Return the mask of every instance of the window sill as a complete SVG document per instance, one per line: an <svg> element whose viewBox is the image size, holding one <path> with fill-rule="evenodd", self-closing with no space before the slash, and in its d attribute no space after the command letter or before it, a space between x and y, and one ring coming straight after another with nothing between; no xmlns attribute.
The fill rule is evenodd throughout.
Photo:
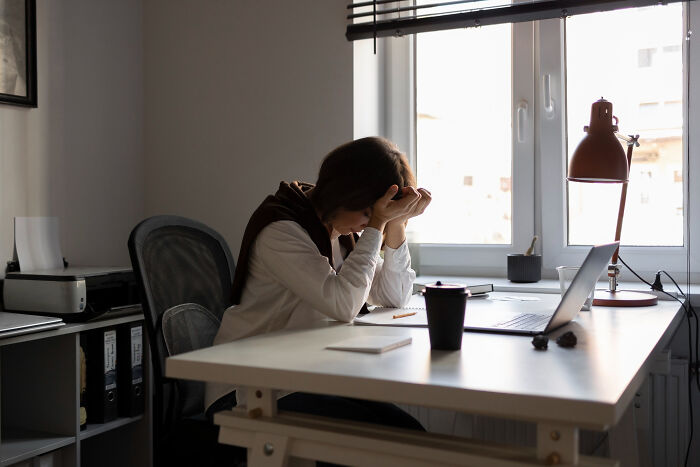
<svg viewBox="0 0 700 467"><path fill-rule="evenodd" d="M543 279L534 283L520 283L512 282L503 277L468 276L434 275L421 275L416 277L414 284L414 290L419 290L423 288L425 284L433 283L439 280L448 283L472 284L474 285L491 283L494 287L494 291L503 292L525 293L529 292L548 293L559 294L560 290L559 281L552 279ZM619 282L618 290L630 290L648 292L650 287L640 282L626 282ZM692 284L690 289L694 304L700 300L700 284ZM598 281L596 289L607 289L607 281ZM664 287L667 292L672 292L673 284L664 283ZM659 294L659 299L664 300L670 300L672 299L664 294ZM679 284L684 292L686 288L684 284Z"/></svg>

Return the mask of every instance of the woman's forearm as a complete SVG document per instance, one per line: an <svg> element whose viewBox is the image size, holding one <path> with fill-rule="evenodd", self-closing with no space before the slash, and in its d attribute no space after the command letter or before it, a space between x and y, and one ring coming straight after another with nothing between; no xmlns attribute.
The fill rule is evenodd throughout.
<svg viewBox="0 0 700 467"><path fill-rule="evenodd" d="M404 243L406 239L405 230L406 222L402 219L396 219L387 223L385 229L385 244L391 248L396 249L400 247Z"/></svg>

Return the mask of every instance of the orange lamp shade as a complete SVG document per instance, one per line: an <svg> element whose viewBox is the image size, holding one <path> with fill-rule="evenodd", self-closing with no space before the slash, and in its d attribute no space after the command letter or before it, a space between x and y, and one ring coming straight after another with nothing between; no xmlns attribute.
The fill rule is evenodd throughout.
<svg viewBox="0 0 700 467"><path fill-rule="evenodd" d="M622 146L615 134L617 126L613 124L612 104L602 98L592 104L590 126L584 128L587 134L575 150L570 162L567 180L571 181L595 183L623 183L628 181L629 170L627 158Z"/></svg>

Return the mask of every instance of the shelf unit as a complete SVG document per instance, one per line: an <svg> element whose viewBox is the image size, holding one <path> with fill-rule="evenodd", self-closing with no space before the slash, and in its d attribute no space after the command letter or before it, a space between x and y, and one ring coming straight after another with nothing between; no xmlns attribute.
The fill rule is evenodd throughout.
<svg viewBox="0 0 700 467"><path fill-rule="evenodd" d="M146 404L144 413L135 417L124 417L102 424L90 424L82 431L79 426L80 388L80 334L95 329L110 327L143 320L143 315L137 314L85 323L68 324L56 329L0 339L0 467L17 465L21 467L34 465L36 459L42 458L41 465L73 467L108 466L152 466L152 429L150 398L152 394L150 372L150 355L145 329L143 335L144 388Z"/></svg>

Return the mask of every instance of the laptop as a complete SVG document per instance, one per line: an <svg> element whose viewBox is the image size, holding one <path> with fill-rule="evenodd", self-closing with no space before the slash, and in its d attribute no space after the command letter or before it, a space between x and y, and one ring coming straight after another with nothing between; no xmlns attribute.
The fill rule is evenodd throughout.
<svg viewBox="0 0 700 467"><path fill-rule="evenodd" d="M9 312L0 312L0 339L4 338L28 333L52 329L65 325L61 318L35 315L24 314Z"/></svg>
<svg viewBox="0 0 700 467"><path fill-rule="evenodd" d="M525 313L509 312L505 311L497 317L487 316L491 313L483 314L477 311L466 312L464 331L473 331L533 335L548 333L565 325L575 318L592 290L601 274L605 269L620 242L609 243L592 247L554 312L550 310L541 310L544 312Z"/></svg>

